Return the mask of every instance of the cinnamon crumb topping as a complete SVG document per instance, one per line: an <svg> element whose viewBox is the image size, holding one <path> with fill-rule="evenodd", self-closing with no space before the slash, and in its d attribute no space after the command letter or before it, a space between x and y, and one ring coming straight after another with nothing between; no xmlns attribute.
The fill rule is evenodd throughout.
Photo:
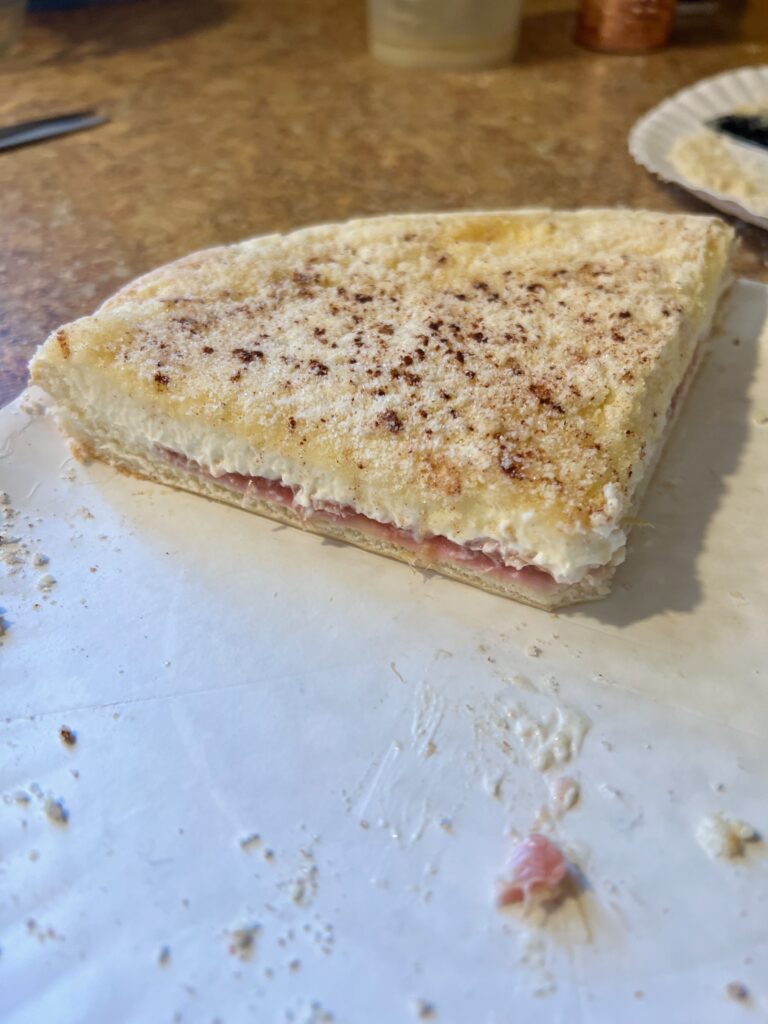
<svg viewBox="0 0 768 1024"><path fill-rule="evenodd" d="M391 433L399 433L403 428L403 424L398 414L393 410L389 409L382 413L377 419L377 425L385 426Z"/></svg>
<svg viewBox="0 0 768 1024"><path fill-rule="evenodd" d="M239 359L242 363L247 365L251 363L255 360L264 358L264 353L260 350L250 350L242 348L237 348L232 350L232 355Z"/></svg>
<svg viewBox="0 0 768 1024"><path fill-rule="evenodd" d="M66 332L64 328L60 328L55 335L57 341L64 359L68 359L70 356L70 349Z"/></svg>
<svg viewBox="0 0 768 1024"><path fill-rule="evenodd" d="M367 478L396 479L404 494L426 507L435 495L455 495L455 476L474 500L493 489L496 501L524 501L572 523L585 524L604 506L604 486L628 490L650 424L663 424L674 384L645 389L661 358L674 349L691 302L683 297L692 269L669 253L700 250L706 231L696 219L645 215L636 234L618 216L603 214L607 227L591 234L577 216L477 215L413 218L407 245L401 221L386 219L257 240L196 255L146 277L109 301L95 317L104 324L101 357L127 378L153 390L156 403L180 403L226 429L239 430L259 449L285 447L307 463L341 468L368 465ZM63 358L70 358L70 343L83 327L69 326L53 335Z"/></svg>

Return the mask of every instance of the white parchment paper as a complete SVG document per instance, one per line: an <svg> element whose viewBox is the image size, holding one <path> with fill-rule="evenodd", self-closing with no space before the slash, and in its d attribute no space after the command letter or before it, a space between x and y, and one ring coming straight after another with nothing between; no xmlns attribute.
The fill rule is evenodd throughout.
<svg viewBox="0 0 768 1024"><path fill-rule="evenodd" d="M6 630L0 642L0 1018L5 1024L190 1021L379 1024L417 1020L498 1024L556 1022L703 1024L768 1018L768 857L761 841L733 861L713 859L696 842L700 818L717 811L768 832L768 367L763 333L768 289L741 282L732 294L726 326L696 383L635 528L629 557L608 600L551 616L201 499L76 462L32 392L0 414L0 486L10 502L0 508L0 606ZM515 840L537 826L568 853L575 881L572 893L548 916L498 912L494 890ZM578 782L580 799L563 814L553 808L549 788L564 776ZM746 986L747 1002L727 996L731 981ZM62 725L77 733L74 747L61 742Z"/></svg>

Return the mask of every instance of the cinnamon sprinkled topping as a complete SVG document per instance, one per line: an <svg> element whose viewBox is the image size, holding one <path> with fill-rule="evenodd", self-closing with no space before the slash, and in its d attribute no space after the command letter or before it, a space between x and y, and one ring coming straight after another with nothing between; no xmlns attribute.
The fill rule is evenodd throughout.
<svg viewBox="0 0 768 1024"><path fill-rule="evenodd" d="M64 359L68 359L70 355L70 348L68 342L66 331L62 327L55 333L56 341L57 341Z"/></svg>
<svg viewBox="0 0 768 1024"><path fill-rule="evenodd" d="M703 252L708 220L672 216L605 213L594 231L582 217L512 214L406 218L411 244L404 244L404 224L399 218L315 229L203 252L144 278L108 302L94 318L104 323L101 357L135 386L173 391L154 400L176 404L220 429L238 431L258 450L286 451L306 464L341 473L357 487L356 465L366 464L366 479L396 481L407 501L428 509L441 497L453 502L458 478L465 500L524 501L562 521L585 524L605 506L605 484L629 491L630 473L652 423L663 424L671 396L668 386L645 388L663 355L679 343L681 321L689 314L688 286L695 260L673 260L670 252ZM63 358L80 351L79 326L70 325L53 336Z"/></svg>
<svg viewBox="0 0 768 1024"><path fill-rule="evenodd" d="M258 350L250 350L242 348L237 348L232 350L232 355L239 359L243 363L247 365L251 363L256 359L263 359L264 355L262 351Z"/></svg>
<svg viewBox="0 0 768 1024"><path fill-rule="evenodd" d="M403 428L403 423L396 411L390 409L382 413L377 419L377 424L385 426L391 433L399 433Z"/></svg>

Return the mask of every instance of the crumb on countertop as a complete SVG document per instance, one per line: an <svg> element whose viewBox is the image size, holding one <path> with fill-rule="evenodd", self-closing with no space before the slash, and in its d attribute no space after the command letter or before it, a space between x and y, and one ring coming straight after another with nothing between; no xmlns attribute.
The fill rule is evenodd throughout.
<svg viewBox="0 0 768 1024"><path fill-rule="evenodd" d="M163 967L168 966L171 961L171 950L169 946L165 945L160 950L158 956L158 964Z"/></svg>
<svg viewBox="0 0 768 1024"><path fill-rule="evenodd" d="M51 590L56 583L56 579L50 574L45 574L38 579L37 588L40 590L47 593Z"/></svg>

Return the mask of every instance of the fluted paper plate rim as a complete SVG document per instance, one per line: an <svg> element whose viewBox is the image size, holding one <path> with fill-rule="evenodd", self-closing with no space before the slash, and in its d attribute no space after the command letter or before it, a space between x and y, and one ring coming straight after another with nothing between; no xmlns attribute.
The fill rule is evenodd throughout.
<svg viewBox="0 0 768 1024"><path fill-rule="evenodd" d="M672 144L683 134L694 131L711 118L731 111L738 106L756 102L765 102L768 107L768 65L755 65L728 71L701 80L666 99L646 113L635 123L629 134L628 145L630 154L637 163L664 181L679 185L703 201L725 213L768 230L768 216L740 198L696 185L679 172L670 161L668 155Z"/></svg>

